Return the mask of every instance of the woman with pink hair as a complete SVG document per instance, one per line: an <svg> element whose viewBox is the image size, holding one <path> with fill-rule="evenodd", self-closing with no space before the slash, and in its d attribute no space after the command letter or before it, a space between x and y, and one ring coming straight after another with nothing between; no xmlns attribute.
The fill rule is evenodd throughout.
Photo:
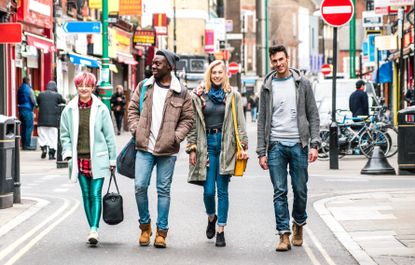
<svg viewBox="0 0 415 265"><path fill-rule="evenodd" d="M78 94L75 98L71 100L62 113L60 128L60 139L63 151L62 154L63 159L69 162L69 177L72 182L79 180L83 198L84 208L90 229L88 240L89 243L94 246L98 243L98 231L101 212L101 197L104 178L110 176L115 169L116 156L115 137L112 121L108 108L92 93L96 83L96 79L94 75L86 72L82 72L75 77L74 81Z"/></svg>

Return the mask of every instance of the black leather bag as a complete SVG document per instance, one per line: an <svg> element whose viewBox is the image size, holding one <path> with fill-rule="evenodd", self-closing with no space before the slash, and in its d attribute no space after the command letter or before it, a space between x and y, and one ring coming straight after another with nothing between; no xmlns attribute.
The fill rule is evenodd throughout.
<svg viewBox="0 0 415 265"><path fill-rule="evenodd" d="M123 199L119 192L119 190L114 172L112 170L107 192L104 196L103 199L103 219L107 224L111 225L115 225L123 221L124 216L123 215ZM112 181L113 178L116 188L117 192L111 192L110 194L110 188Z"/></svg>
<svg viewBox="0 0 415 265"><path fill-rule="evenodd" d="M117 169L118 173L132 179L136 178L135 177L135 160L136 156L135 143L135 139L133 136L130 141L127 143L119 154L116 161L117 165Z"/></svg>

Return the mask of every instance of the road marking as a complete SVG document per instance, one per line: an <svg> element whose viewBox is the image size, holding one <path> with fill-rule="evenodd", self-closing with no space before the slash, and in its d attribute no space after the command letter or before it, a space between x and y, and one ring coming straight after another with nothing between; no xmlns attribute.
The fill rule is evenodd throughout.
<svg viewBox="0 0 415 265"><path fill-rule="evenodd" d="M332 260L328 254L324 248L323 250L323 248L318 240L312 231L306 227L303 227L306 229L304 229L313 242L314 244L320 252L329 265L335 265L336 263Z"/></svg>
<svg viewBox="0 0 415 265"><path fill-rule="evenodd" d="M27 252L38 242L51 231L59 224L75 211L78 207L80 203L78 202L80 201L75 201L75 205L67 212L61 217L57 220L51 224L34 238L25 246L18 251L14 256L9 259L5 265L11 265L13 264L19 259Z"/></svg>
<svg viewBox="0 0 415 265"><path fill-rule="evenodd" d="M15 217L15 218L4 225L0 227L0 238L19 225L25 221L36 213L44 207L50 203L51 202L43 199L32 197L24 197L21 199L25 200L29 200L36 201L37 203L31 207Z"/></svg>
<svg viewBox="0 0 415 265"><path fill-rule="evenodd" d="M56 188L52 191L55 193L63 193L68 191L70 189L66 188Z"/></svg>
<svg viewBox="0 0 415 265"><path fill-rule="evenodd" d="M314 254L307 244L304 241L303 246L303 247L305 251L309 257L311 261L314 265L320 265L321 263L319 262Z"/></svg>
<svg viewBox="0 0 415 265"><path fill-rule="evenodd" d="M334 178L330 179L326 179L323 181L330 182L369 182L369 180L367 179L337 179Z"/></svg>
<svg viewBox="0 0 415 265"><path fill-rule="evenodd" d="M70 203L68 199L64 199L64 204L56 211L46 219L28 232L18 239L16 240L6 248L1 251L0 254L0 261L2 260L13 251L22 243L28 239L39 230L48 223L54 219L58 216L68 208Z"/></svg>

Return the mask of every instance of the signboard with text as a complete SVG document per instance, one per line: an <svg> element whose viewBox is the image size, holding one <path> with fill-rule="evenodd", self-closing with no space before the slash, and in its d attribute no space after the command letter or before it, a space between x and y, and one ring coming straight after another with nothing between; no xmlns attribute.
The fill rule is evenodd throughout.
<svg viewBox="0 0 415 265"><path fill-rule="evenodd" d="M137 30L134 35L134 37L133 41L135 45L144 46L151 46L155 45L155 37L156 35L154 31L152 30Z"/></svg>
<svg viewBox="0 0 415 265"><path fill-rule="evenodd" d="M165 13L157 13L153 14L153 26L155 30L157 35L167 35L167 17Z"/></svg>

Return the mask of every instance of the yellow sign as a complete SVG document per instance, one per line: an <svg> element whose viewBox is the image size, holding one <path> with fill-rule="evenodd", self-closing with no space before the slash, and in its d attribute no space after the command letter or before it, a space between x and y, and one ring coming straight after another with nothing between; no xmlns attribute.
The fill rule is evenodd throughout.
<svg viewBox="0 0 415 265"><path fill-rule="evenodd" d="M108 0L108 12L110 13L114 12L118 12L119 10L119 1L121 0ZM97 9L101 10L102 8L102 0L89 0L89 8L92 9Z"/></svg>
<svg viewBox="0 0 415 265"><path fill-rule="evenodd" d="M137 16L142 14L142 1L140 0L120 0L119 9L119 15L133 15Z"/></svg>

